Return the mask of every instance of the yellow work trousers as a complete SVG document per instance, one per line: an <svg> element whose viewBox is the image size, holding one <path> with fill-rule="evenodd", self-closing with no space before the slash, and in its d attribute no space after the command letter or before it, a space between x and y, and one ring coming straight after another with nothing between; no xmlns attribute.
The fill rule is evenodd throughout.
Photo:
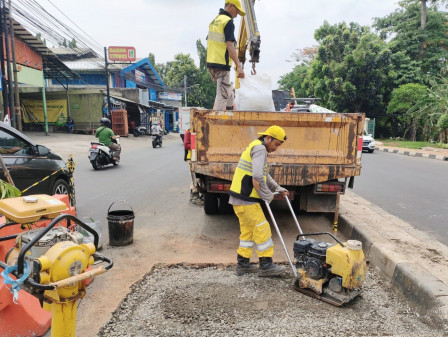
<svg viewBox="0 0 448 337"><path fill-rule="evenodd" d="M274 245L271 236L271 231L270 226L265 217L260 204L256 203L251 205L233 205L234 211L239 219L240 227L240 244L237 253L243 257L248 258L252 256L254 244L256 245L258 257L272 257L274 252Z"/></svg>

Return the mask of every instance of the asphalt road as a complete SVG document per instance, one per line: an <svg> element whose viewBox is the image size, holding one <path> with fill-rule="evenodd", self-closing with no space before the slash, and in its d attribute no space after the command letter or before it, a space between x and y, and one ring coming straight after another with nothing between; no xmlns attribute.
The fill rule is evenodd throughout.
<svg viewBox="0 0 448 337"><path fill-rule="evenodd" d="M416 228L428 233L443 244L448 245L448 234L447 230L448 218L448 162L444 161L406 156L378 151L371 153L363 153L361 175L355 178L354 192L392 214L407 222Z"/></svg>
<svg viewBox="0 0 448 337"><path fill-rule="evenodd" d="M177 135L169 135L161 149L153 149L147 137L129 137L122 140L123 147L122 160L119 166L98 171L94 171L87 159L87 152L92 136L55 134L47 137L29 134L40 144L47 145L66 159L68 153L72 153L77 164L75 174L77 197L77 209L79 217L89 216L101 221L106 241L101 252L114 260L114 266L106 275L98 277L88 288L87 293L78 310L77 336L93 336L110 317L110 313L119 306L121 301L129 292L129 285L140 279L159 263L180 265L192 263L202 265L235 263L239 230L236 215L206 216L203 209L188 202L189 188L189 172L183 160L183 147ZM133 245L114 247L107 245L107 209L115 200L126 200L133 209L136 214ZM290 253L297 229L284 205L276 203L273 209ZM301 214L298 217L304 231L331 231L330 220L321 214ZM287 261L278 238L274 233L275 250L274 261ZM320 302L311 302L318 306ZM341 238L341 231L336 234Z"/></svg>

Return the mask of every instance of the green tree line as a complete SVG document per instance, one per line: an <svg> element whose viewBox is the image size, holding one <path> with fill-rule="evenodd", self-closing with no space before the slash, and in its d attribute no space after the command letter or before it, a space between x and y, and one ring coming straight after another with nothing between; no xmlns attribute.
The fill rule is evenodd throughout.
<svg viewBox="0 0 448 337"><path fill-rule="evenodd" d="M297 96L322 98L322 105L333 110L341 112L364 112L367 117L376 119L377 123L376 134L380 137L400 137L411 140L432 140L447 143L448 110L447 51L448 43L448 16L446 10L447 0L403 0L398 3L399 7L392 13L382 18L375 18L372 27L343 22L331 26L327 21L314 32L318 46L302 49L293 55L297 63L292 72L282 76L279 82L280 90L294 88Z"/></svg>
<svg viewBox="0 0 448 337"><path fill-rule="evenodd" d="M448 82L447 78L448 14L444 10L448 4L448 0L400 0L396 10L383 18L374 18L372 27L343 22L332 25L325 21L315 32L314 36L318 45L302 49L293 54L296 64L290 72L282 76L279 82L279 89L288 90L294 88L297 97L317 97L322 99L320 105L338 112L364 112L367 118L376 118L376 135L380 137L400 137L412 140L433 140L447 143L448 115ZM206 48L199 39L196 45L200 63L198 67L190 54L177 54L173 61L162 64L156 64L154 55L150 54L150 59L167 88L173 88L183 92L185 74L187 78L188 96L188 105L213 108L216 86L210 76L206 64Z"/></svg>

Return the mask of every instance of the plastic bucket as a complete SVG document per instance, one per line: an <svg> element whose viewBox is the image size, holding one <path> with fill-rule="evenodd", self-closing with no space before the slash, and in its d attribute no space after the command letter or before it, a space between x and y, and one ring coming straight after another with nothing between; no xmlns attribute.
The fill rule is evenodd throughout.
<svg viewBox="0 0 448 337"><path fill-rule="evenodd" d="M131 206L127 202L123 200L119 200L119 201L127 204L131 210L116 210L110 211L111 207L118 201L113 202L109 207L107 215L109 235L109 245L114 246L123 246L131 244L133 241L134 217L135 218L133 210Z"/></svg>

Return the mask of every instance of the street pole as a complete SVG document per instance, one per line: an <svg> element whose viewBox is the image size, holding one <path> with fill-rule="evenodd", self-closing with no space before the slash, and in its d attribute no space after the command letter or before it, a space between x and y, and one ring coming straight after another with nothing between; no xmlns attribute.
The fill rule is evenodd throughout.
<svg viewBox="0 0 448 337"><path fill-rule="evenodd" d="M21 111L19 94L18 79L18 73L16 60L15 45L15 35L13 23L11 15L11 0L9 0L9 19L10 23L11 43L12 54L14 81L15 104L15 110L16 124L18 131L22 131Z"/></svg>
<svg viewBox="0 0 448 337"><path fill-rule="evenodd" d="M187 107L187 75L184 75L184 90L185 100L184 104L185 102L185 107Z"/></svg>
<svg viewBox="0 0 448 337"><path fill-rule="evenodd" d="M108 70L107 51L107 47L104 47L105 63L106 78L107 96L107 113L109 117L111 109L110 106L110 96L109 77Z"/></svg>
<svg viewBox="0 0 448 337"><path fill-rule="evenodd" d="M14 103L13 86L12 79L13 75L11 69L10 37L9 34L8 22L6 14L6 4L5 0L2 0L2 5L4 13L3 17L4 33L5 49L6 55L7 69L8 81L7 79L8 87L8 95L9 95L8 99L10 115L9 117L12 126L16 128L14 109Z"/></svg>
<svg viewBox="0 0 448 337"><path fill-rule="evenodd" d="M3 114L1 117L3 122L6 115L10 120L10 113L8 96L7 87L6 76L5 61L4 54L5 56L4 48L4 44L0 42L0 63L1 75L2 87L3 109L4 109ZM3 24L4 8L0 2L0 38L4 36L5 32Z"/></svg>
<svg viewBox="0 0 448 337"><path fill-rule="evenodd" d="M43 74L42 75L43 84L42 89L42 100L44 116L44 127L45 135L48 136L48 124L47 111L46 92L46 87L45 78Z"/></svg>

